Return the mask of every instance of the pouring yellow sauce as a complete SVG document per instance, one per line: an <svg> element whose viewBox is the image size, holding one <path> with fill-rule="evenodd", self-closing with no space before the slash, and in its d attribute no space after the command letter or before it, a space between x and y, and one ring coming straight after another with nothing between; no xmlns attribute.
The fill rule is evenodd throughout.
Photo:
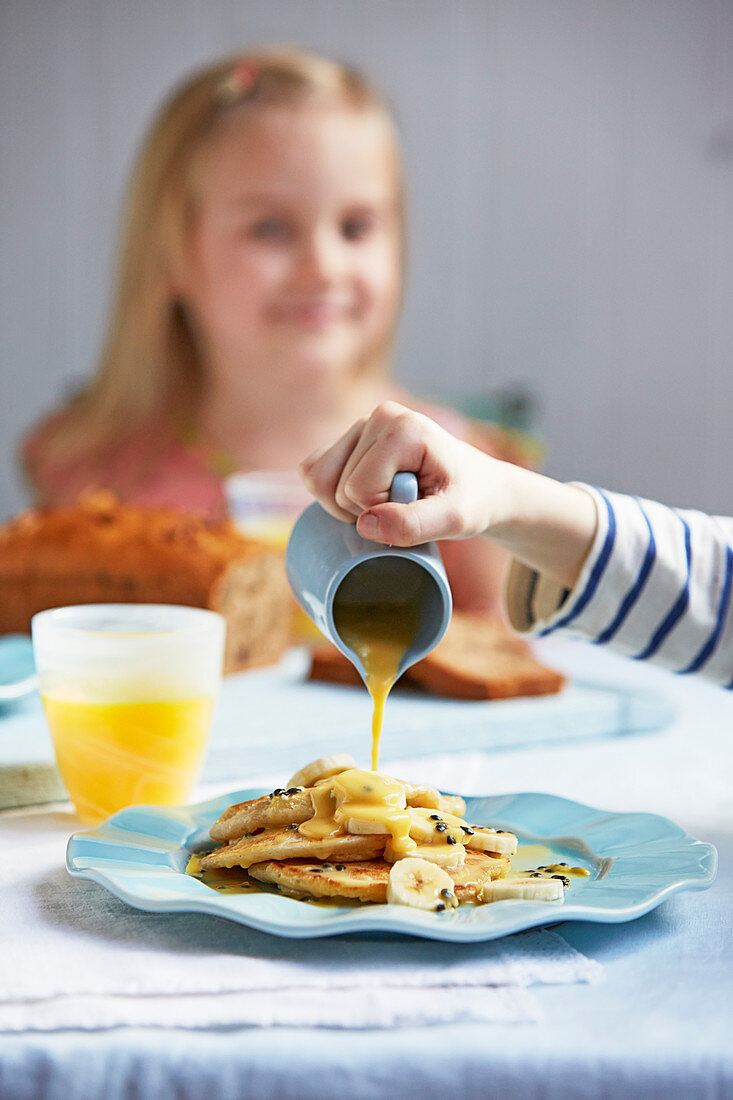
<svg viewBox="0 0 733 1100"><path fill-rule="evenodd" d="M334 602L334 623L342 640L361 660L366 676L366 685L373 701L371 766L373 771L378 771L380 742L386 699L397 678L400 663L404 655L414 642L418 627L418 609L416 603L338 601Z"/></svg>

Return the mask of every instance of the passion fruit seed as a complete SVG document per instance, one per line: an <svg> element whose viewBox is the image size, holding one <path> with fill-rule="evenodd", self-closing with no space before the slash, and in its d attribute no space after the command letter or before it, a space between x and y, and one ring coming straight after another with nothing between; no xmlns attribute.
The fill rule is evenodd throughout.
<svg viewBox="0 0 733 1100"><path fill-rule="evenodd" d="M298 787L292 787L287 789L285 793L289 796L300 792L302 788Z"/></svg>
<svg viewBox="0 0 733 1100"><path fill-rule="evenodd" d="M457 841L455 837L449 834L446 838L447 843L453 845L454 845L458 842Z"/></svg>
<svg viewBox="0 0 733 1100"><path fill-rule="evenodd" d="M444 902L440 902L435 906L436 911L440 912L445 911L446 907L446 906Z"/></svg>
<svg viewBox="0 0 733 1100"><path fill-rule="evenodd" d="M336 864L334 868L338 871L343 871L346 869L344 864Z"/></svg>
<svg viewBox="0 0 733 1100"><path fill-rule="evenodd" d="M474 829L473 829L468 826L461 826L462 830L468 835L474 835Z"/></svg>

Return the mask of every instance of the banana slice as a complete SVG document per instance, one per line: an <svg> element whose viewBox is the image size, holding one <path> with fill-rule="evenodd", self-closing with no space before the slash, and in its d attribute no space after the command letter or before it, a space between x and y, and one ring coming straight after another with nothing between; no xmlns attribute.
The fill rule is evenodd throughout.
<svg viewBox="0 0 733 1100"><path fill-rule="evenodd" d="M563 886L560 880L549 878L540 879L524 878L515 879L499 879L486 883L483 888L481 899L485 903L508 899L520 899L540 901L564 901Z"/></svg>
<svg viewBox="0 0 733 1100"><path fill-rule="evenodd" d="M409 809L410 819L410 836L420 844L445 844L447 837L451 836L458 842L462 843L468 839L461 819L451 814L440 812L433 808L418 807Z"/></svg>
<svg viewBox="0 0 733 1100"><path fill-rule="evenodd" d="M416 845L409 858L418 858L426 862L430 862L448 871L457 871L463 867L466 857L466 848L461 844L457 843L452 845L444 844ZM388 842L384 852L384 859L392 863L400 861L403 857L399 852L395 852L392 844Z"/></svg>
<svg viewBox="0 0 733 1100"><path fill-rule="evenodd" d="M373 820L369 820L358 818L347 818L345 822L346 826L346 831L351 834L360 835L376 835L389 833L390 831L384 822Z"/></svg>
<svg viewBox="0 0 733 1100"><path fill-rule="evenodd" d="M387 890L387 903L404 905L426 910L443 910L456 904L453 881L444 869L421 858L411 856L398 860L390 869Z"/></svg>
<svg viewBox="0 0 733 1100"><path fill-rule="evenodd" d="M286 785L287 788L298 787L312 787L320 780L327 779L343 771L356 767L356 762L350 753L336 753L318 759L306 765L297 771L290 779Z"/></svg>
<svg viewBox="0 0 733 1100"><path fill-rule="evenodd" d="M493 852L503 855L510 856L516 854L518 842L514 834L476 826L471 826L474 835L466 834L464 840L467 847L482 851Z"/></svg>
<svg viewBox="0 0 733 1100"><path fill-rule="evenodd" d="M439 807L441 799L440 795L436 788L425 784L410 784L403 781L405 789L407 806L429 808L434 810Z"/></svg>
<svg viewBox="0 0 733 1100"><path fill-rule="evenodd" d="M441 795L439 797L439 804L438 809L461 817L465 815L467 809L465 800L461 796L455 795Z"/></svg>

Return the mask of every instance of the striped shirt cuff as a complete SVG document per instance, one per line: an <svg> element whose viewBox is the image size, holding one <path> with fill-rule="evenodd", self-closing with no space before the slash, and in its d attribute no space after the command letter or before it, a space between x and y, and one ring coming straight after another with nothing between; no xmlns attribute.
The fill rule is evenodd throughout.
<svg viewBox="0 0 733 1100"><path fill-rule="evenodd" d="M659 503L579 485L593 496L598 518L596 536L575 587L570 593L515 561L510 571L507 598L510 621L518 630L538 637L560 632L601 644L637 659L649 660L680 673L698 673L726 687L733 687L733 520L667 507Z"/></svg>

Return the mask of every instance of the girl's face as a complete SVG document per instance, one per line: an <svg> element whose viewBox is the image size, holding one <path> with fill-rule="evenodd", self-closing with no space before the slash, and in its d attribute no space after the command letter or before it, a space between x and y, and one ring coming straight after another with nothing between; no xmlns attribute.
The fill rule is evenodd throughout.
<svg viewBox="0 0 733 1100"><path fill-rule="evenodd" d="M279 382L292 372L320 374L358 370L382 358L394 328L400 295L401 237L396 163L384 122L369 112L312 106L304 109L268 107L247 115L245 107L225 120L211 141L199 175L188 272L181 294L189 307L209 362L219 371L268 368Z"/></svg>

